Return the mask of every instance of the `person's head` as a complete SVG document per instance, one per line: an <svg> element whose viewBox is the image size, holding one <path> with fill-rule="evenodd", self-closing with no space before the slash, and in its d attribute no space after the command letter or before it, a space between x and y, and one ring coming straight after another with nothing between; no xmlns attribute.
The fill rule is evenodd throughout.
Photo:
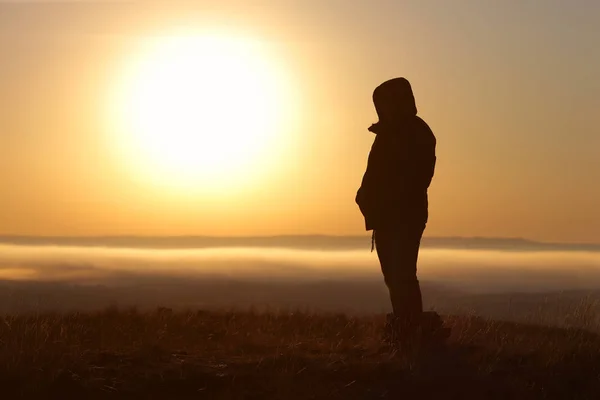
<svg viewBox="0 0 600 400"><path fill-rule="evenodd" d="M383 83L376 88L373 93L373 100L380 122L393 122L411 116L416 116L417 110L415 101L411 86L408 80L404 78L394 78Z"/></svg>

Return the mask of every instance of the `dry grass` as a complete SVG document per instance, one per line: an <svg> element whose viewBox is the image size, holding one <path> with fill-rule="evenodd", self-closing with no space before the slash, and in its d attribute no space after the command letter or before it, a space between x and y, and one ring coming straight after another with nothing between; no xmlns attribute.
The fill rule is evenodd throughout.
<svg viewBox="0 0 600 400"><path fill-rule="evenodd" d="M166 308L144 313L133 310L111 308L95 313L21 315L0 317L0 385L14 397L29 398L67 396L94 398L103 397L128 398L293 399L315 398L374 399L402 397L476 399L483 398L600 399L600 337L588 331L574 328L553 328L485 320L472 317L446 317L445 324L453 330L448 343L444 348L430 348L419 344L403 349L388 348L381 341L384 316L359 317L331 314L311 314L299 312L174 312Z"/></svg>

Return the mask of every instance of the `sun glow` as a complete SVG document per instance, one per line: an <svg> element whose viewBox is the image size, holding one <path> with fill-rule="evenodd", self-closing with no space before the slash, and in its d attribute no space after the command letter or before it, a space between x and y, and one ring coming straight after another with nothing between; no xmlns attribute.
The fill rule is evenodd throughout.
<svg viewBox="0 0 600 400"><path fill-rule="evenodd" d="M289 79L263 43L245 38L219 35L175 35L145 40L137 56L127 69L117 91L117 101L112 103L113 117L117 127L119 147L127 163L138 171L138 176L155 184L183 187L187 190L224 191L250 184L277 166L291 141L286 128L290 123L295 108Z"/></svg>

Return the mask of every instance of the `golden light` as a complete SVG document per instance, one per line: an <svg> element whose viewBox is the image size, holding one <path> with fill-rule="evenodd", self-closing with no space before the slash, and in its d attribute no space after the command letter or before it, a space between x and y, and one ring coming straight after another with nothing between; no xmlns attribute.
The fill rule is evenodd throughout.
<svg viewBox="0 0 600 400"><path fill-rule="evenodd" d="M221 192L251 184L277 166L285 155L285 149L291 142L285 127L291 124L295 110L292 88L283 68L262 42L241 37L217 35L173 35L149 39L143 42L139 51L120 81L112 107L113 117L118 135L118 145L125 162L134 169L140 178L158 185L182 188L188 190Z"/></svg>

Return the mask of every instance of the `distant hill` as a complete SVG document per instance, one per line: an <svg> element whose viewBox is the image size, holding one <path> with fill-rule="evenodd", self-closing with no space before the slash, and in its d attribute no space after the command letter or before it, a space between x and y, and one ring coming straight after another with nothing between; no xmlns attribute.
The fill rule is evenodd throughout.
<svg viewBox="0 0 600 400"><path fill-rule="evenodd" d="M359 236L294 235L282 236L224 237L196 236L171 236L165 237L131 236L64 237L6 236L0 236L0 244L48 246L123 247L132 248L203 248L226 247L270 247L321 250L345 250L370 248L370 239L369 235ZM425 237L423 241L423 248L456 249L481 249L511 251L587 251L596 252L600 251L600 244L584 243L553 243L539 242L518 238L453 237Z"/></svg>

